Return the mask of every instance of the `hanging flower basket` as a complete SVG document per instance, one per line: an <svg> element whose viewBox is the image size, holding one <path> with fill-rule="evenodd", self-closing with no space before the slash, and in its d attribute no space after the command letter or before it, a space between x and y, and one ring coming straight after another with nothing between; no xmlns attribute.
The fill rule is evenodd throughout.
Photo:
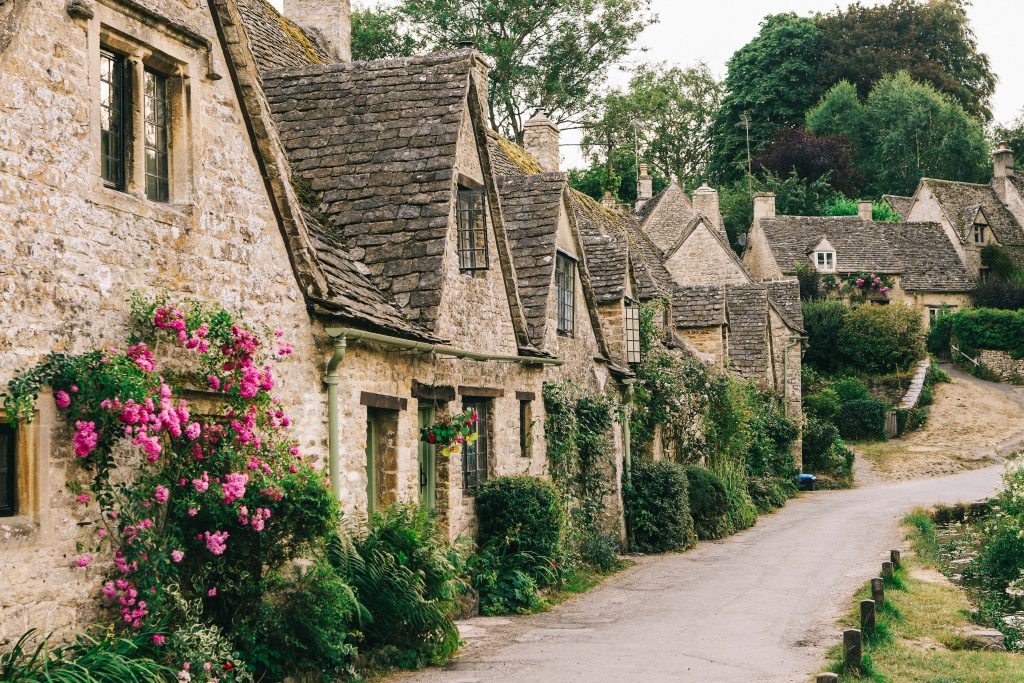
<svg viewBox="0 0 1024 683"><path fill-rule="evenodd" d="M438 446L442 456L454 456L460 453L463 444L473 444L479 436L472 428L478 418L478 414L473 409L467 409L464 413L453 415L443 415L434 423L428 427L421 428L420 440L429 444Z"/></svg>

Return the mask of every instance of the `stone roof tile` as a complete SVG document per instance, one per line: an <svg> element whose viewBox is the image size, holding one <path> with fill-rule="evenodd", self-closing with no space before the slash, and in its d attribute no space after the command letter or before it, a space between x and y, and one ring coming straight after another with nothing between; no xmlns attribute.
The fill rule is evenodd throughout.
<svg viewBox="0 0 1024 683"><path fill-rule="evenodd" d="M783 280L772 280L764 283L768 290L770 299L781 312L789 325L797 330L804 330L799 282L793 278Z"/></svg>
<svg viewBox="0 0 1024 683"><path fill-rule="evenodd" d="M903 264L901 284L904 289L909 291L962 292L974 290L975 285L944 229L938 223L924 222L898 222L883 224L887 239L897 257Z"/></svg>
<svg viewBox="0 0 1024 683"><path fill-rule="evenodd" d="M726 324L726 288L722 285L697 285L699 286L674 287L672 291L672 309L673 323L676 328L701 328L719 326Z"/></svg>
<svg viewBox="0 0 1024 683"><path fill-rule="evenodd" d="M644 232L660 250L667 251L677 242L680 236L692 222L696 214L689 197L677 183L672 182L661 192L642 206L636 217Z"/></svg>
<svg viewBox="0 0 1024 683"><path fill-rule="evenodd" d="M979 184L924 178L921 182L929 188L947 219L960 237L961 241L965 242L971 237L967 232L973 227L973 223L965 223L968 208L980 207L988 221L993 232L1001 244L1011 246L1024 246L1024 231L1014 216L1000 200L991 186Z"/></svg>
<svg viewBox="0 0 1024 683"><path fill-rule="evenodd" d="M728 339L728 354L730 366L741 378L749 380L763 378L768 370L769 329L768 324L768 290L760 283L731 286L726 290L726 298L729 330Z"/></svg>
<svg viewBox="0 0 1024 683"><path fill-rule="evenodd" d="M901 219L906 219L909 214L914 202L914 198L910 197L895 195L882 195L882 199L888 203L895 213L899 215Z"/></svg>
<svg viewBox="0 0 1024 683"><path fill-rule="evenodd" d="M624 231L616 228L617 214L607 209L587 195L573 189L569 193L569 202L580 233L595 294L599 303L606 303L621 300L625 295L628 258L628 242Z"/></svg>
<svg viewBox="0 0 1024 683"><path fill-rule="evenodd" d="M760 223L777 262L783 273L794 274L796 265L813 265L811 250L825 237L836 250L836 271L840 273L853 273L867 271L884 274L897 274L901 272L902 266L887 242L882 222L864 220L855 216L824 217L814 216L780 216L773 218L763 218Z"/></svg>
<svg viewBox="0 0 1024 683"><path fill-rule="evenodd" d="M320 44L318 40L279 13L267 0L236 0L257 66L261 73L273 69L331 63L333 59L327 49Z"/></svg>

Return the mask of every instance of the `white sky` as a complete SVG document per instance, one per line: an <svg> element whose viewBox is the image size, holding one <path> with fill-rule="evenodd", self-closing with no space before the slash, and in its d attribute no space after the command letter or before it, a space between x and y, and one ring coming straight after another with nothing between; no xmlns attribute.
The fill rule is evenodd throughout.
<svg viewBox="0 0 1024 683"><path fill-rule="evenodd" d="M685 67L701 61L706 62L717 77L724 78L728 57L758 33L760 20L767 14L792 11L801 15L832 10L837 4L847 5L848 1L826 0L653 0L652 9L661 20L646 30L636 44L645 51L635 53L626 60L625 67L643 62L664 62ZM1017 42L1024 19L1024 3L1020 0L975 0L968 11L981 51L988 54L998 81L992 104L996 122L1005 122L1015 117L1024 105L1024 71ZM563 136L563 162L567 168L582 165L578 147L578 133L569 130ZM629 76L623 69L614 69L607 85L623 85ZM282 0L270 0L275 7L281 8ZM355 0L355 4L377 4L373 2ZM397 0L384 0L379 4L395 4ZM866 0L865 5L881 4L876 1Z"/></svg>

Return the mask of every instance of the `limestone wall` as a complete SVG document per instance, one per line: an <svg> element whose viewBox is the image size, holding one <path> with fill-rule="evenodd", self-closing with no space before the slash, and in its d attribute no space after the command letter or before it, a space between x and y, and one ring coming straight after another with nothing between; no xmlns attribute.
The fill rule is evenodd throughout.
<svg viewBox="0 0 1024 683"><path fill-rule="evenodd" d="M989 370L1003 382L1018 384L1024 384L1024 359L1015 359L1006 351L985 349L978 352L976 359L980 364Z"/></svg>
<svg viewBox="0 0 1024 683"><path fill-rule="evenodd" d="M693 231L679 249L666 259L665 266L677 284L685 286L713 283L718 284L746 284L750 282L750 278L739 265L733 254L727 253L726 248L711 232L707 225L702 222Z"/></svg>

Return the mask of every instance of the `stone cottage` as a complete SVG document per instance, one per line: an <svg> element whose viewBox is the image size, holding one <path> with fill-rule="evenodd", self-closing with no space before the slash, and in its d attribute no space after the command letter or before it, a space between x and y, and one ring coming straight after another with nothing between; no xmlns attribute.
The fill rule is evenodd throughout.
<svg viewBox="0 0 1024 683"><path fill-rule="evenodd" d="M801 269L819 274L822 285L831 295L879 304L904 303L920 310L928 322L944 310L966 305L975 284L942 227L938 222L880 222L871 219L871 202L860 202L860 215L833 217L775 215L773 193L757 193L754 198L754 217L743 259L752 274L763 280L793 276ZM877 275L885 284L871 288L870 283ZM869 286L857 287L858 280Z"/></svg>

